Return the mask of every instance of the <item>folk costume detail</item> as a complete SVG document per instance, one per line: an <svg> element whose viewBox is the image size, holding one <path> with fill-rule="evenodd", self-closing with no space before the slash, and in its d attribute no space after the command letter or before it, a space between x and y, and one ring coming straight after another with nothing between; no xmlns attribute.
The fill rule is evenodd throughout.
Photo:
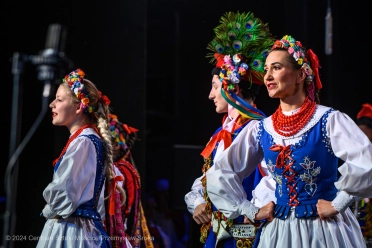
<svg viewBox="0 0 372 248"><path fill-rule="evenodd" d="M114 159L114 165L117 176L122 177L123 180L116 182L121 184L122 188L125 190L127 197L124 206L120 205L119 196L116 196L114 214L110 214L108 219L110 229L109 234L112 239L113 247L122 248L126 248L130 247L139 248L143 242L145 248L153 248L152 238L148 228L146 219L143 210L141 199L141 185L140 176L134 163L130 150L137 138L137 132L138 130L125 124L121 123L116 115L110 114L109 116L111 136L114 144L116 144L121 148L118 154ZM127 232L127 221L130 216L133 216L131 231L130 235ZM128 240L128 236L132 237Z"/></svg>
<svg viewBox="0 0 372 248"><path fill-rule="evenodd" d="M245 127L223 155L214 160L214 164L206 173L208 195L212 202L226 217L234 219L244 215L255 223L256 214L261 209L247 200L244 190L240 183L255 171L256 164L264 158L270 173L276 184L275 190L276 204L274 210L274 219L264 223L258 230L254 243L254 248L279 247L302 247L306 248L317 247L321 248L332 247L366 247L358 222L349 207L356 199L372 197L372 184L369 179L372 175L372 144L351 118L344 113L316 103L318 90L322 87L318 74L319 62L313 52L305 49L302 44L286 34L281 40L276 41L267 60L271 63L275 60L284 61L290 59L290 63L281 67L287 70L281 78L288 76L294 79L291 69L297 73L302 69L306 74L300 83L305 91L294 97L294 101L306 99L297 109L283 111L280 107L275 114ZM267 80L280 84L278 75L270 71L274 69L269 63ZM329 217L317 208L317 204L333 211ZM282 50L286 51L293 57L294 61L288 56L282 56ZM286 103L285 98L279 95L281 106ZM275 86L267 89L271 92L277 92ZM344 162L339 165L339 158ZM319 215L326 216L323 220ZM295 70L292 65L298 66Z"/></svg>
<svg viewBox="0 0 372 248"><path fill-rule="evenodd" d="M268 52L274 41L269 30L268 25L264 23L251 12L243 13L226 12L220 19L220 24L214 28L215 36L212 41L208 44L207 49L213 52L207 54L207 58L211 58L210 62L215 64L216 67L212 73L218 75L222 83L221 94L226 101L240 113L240 116L236 119L231 131L224 130L222 127L217 130L201 154L204 158L205 163L202 170L204 176L201 180L204 189L203 194L206 205L206 212L212 215L212 223L202 224L200 242L205 243L205 247L215 247L219 241L224 239L224 247L235 247L236 245L249 247L254 243L251 237L234 237L230 234L224 236L223 232L227 232L234 233L233 230L241 230L238 227L234 228L234 224L243 223L243 217L233 220L226 218L211 202L207 193L207 181L205 175L213 164L219 142L223 140L224 149L227 149L243 128L252 120L259 120L265 117L264 113L237 95L236 92L244 83L254 97L257 94L261 85L263 84L263 65ZM264 175L259 165L256 172L246 178L242 184L247 194L248 199L252 199L252 191Z"/></svg>

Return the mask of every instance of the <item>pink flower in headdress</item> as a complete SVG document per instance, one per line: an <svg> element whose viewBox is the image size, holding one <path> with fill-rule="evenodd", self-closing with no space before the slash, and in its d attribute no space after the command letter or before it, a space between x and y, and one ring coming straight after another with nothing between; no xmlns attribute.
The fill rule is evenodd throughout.
<svg viewBox="0 0 372 248"><path fill-rule="evenodd" d="M241 75L245 75L246 73L246 69L242 67L239 67L239 74Z"/></svg>
<svg viewBox="0 0 372 248"><path fill-rule="evenodd" d="M290 54L294 53L294 50L291 46L290 48L289 46L288 51Z"/></svg>
<svg viewBox="0 0 372 248"><path fill-rule="evenodd" d="M231 65L232 61L231 60L230 55L225 55L224 60L225 64L230 65Z"/></svg>

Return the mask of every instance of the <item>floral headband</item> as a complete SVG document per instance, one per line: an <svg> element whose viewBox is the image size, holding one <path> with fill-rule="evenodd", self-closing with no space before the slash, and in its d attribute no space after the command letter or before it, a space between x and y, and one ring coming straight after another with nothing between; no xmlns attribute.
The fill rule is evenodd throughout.
<svg viewBox="0 0 372 248"><path fill-rule="evenodd" d="M314 76L316 80L316 87L320 90L322 86L320 79L318 70L319 66L319 61L317 55L310 49L306 50L302 45L300 41L296 41L293 37L289 35L285 35L281 40L276 40L272 48L273 51L276 48L283 48L287 50L289 54L293 56L293 57L305 72L312 82L314 82ZM310 61L307 59L306 54L310 57Z"/></svg>
<svg viewBox="0 0 372 248"><path fill-rule="evenodd" d="M133 132L137 132L138 130L120 122L117 117L117 116L113 114L109 114L110 132L111 136L114 140L120 147L124 151L127 147L125 139L123 135L124 132L130 134Z"/></svg>
<svg viewBox="0 0 372 248"><path fill-rule="evenodd" d="M94 111L95 107L93 106L89 106L90 101L89 98L87 90L85 88L84 82L83 80L85 76L85 74L81 69L77 69L67 74L63 80L63 82L70 84L69 85L71 90L73 91L77 98L81 100L80 106L84 109L84 113L86 114L91 113ZM104 102L105 106L110 104L110 100L104 95L99 91L100 97L100 99Z"/></svg>

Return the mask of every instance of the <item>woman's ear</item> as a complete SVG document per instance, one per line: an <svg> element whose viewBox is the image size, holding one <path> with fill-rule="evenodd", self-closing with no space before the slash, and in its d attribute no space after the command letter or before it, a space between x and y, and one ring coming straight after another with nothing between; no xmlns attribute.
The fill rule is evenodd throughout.
<svg viewBox="0 0 372 248"><path fill-rule="evenodd" d="M76 108L75 106L76 110L76 113L79 113L85 110L81 107L81 104L76 104Z"/></svg>
<svg viewBox="0 0 372 248"><path fill-rule="evenodd" d="M240 93L240 89L239 84L235 84L234 90L233 90L236 95L238 95Z"/></svg>
<svg viewBox="0 0 372 248"><path fill-rule="evenodd" d="M306 78L307 75L304 69L301 69L301 75L300 73L301 80L307 79Z"/></svg>
<svg viewBox="0 0 372 248"><path fill-rule="evenodd" d="M299 76L298 75L299 79L298 77L297 83L299 83L305 80L306 76L307 76L304 70L305 69L300 69Z"/></svg>

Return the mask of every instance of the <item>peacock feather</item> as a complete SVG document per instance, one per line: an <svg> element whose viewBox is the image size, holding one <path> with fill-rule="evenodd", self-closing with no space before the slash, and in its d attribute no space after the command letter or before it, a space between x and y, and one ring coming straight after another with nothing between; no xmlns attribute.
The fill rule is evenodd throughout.
<svg viewBox="0 0 372 248"><path fill-rule="evenodd" d="M221 89L221 94L227 102L239 111L242 116L252 119L262 119L266 115L248 103L235 94L233 90L242 79L251 83L251 88L254 83L262 86L264 75L264 64L269 51L274 43L274 38L271 34L267 24L263 23L259 18L254 17L252 12L242 13L226 12L220 19L219 25L214 28L215 35L211 42L207 45L207 49L211 51L206 57L209 58L211 63L216 63L216 67L221 68L219 76L223 86Z"/></svg>
<svg viewBox="0 0 372 248"><path fill-rule="evenodd" d="M212 63L216 62L215 54L226 55L230 55L231 57L236 54L240 54L243 55L245 61L253 71L263 72L263 65L267 56L267 52L274 42L274 39L271 34L267 24L263 23L259 18L254 17L254 14L250 12L244 13L226 12L220 19L220 24L216 27L214 29L215 36L212 41L208 44L207 49L213 52L207 54L207 58L211 58L210 62Z"/></svg>

